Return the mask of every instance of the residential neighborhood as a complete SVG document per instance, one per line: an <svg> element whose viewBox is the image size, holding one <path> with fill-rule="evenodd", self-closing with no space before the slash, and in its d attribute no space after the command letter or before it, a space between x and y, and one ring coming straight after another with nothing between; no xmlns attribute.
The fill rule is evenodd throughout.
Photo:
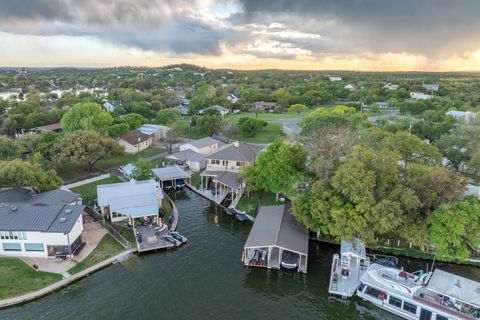
<svg viewBox="0 0 480 320"><path fill-rule="evenodd" d="M19 1L2 2L0 13L0 300L0 319L243 319L480 320L480 19L480 1L303 1L162 1L105 0L101 1Z"/></svg>

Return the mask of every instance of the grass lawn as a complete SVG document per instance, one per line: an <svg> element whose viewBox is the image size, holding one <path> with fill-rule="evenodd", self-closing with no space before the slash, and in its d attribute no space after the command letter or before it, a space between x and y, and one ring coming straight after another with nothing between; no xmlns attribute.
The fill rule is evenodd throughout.
<svg viewBox="0 0 480 320"><path fill-rule="evenodd" d="M257 204L260 204L262 206L274 205L283 204L283 202L277 202L276 197L274 193L266 192L250 192L250 198L244 195L239 202L235 208L240 211L244 211L249 214L255 217L256 213Z"/></svg>
<svg viewBox="0 0 480 320"><path fill-rule="evenodd" d="M177 119L176 123L178 130L180 136L186 138L190 137L189 136L189 123L190 117L184 117ZM198 129L198 127L193 126L191 130L191 139L197 139L205 137L207 134L201 130Z"/></svg>
<svg viewBox="0 0 480 320"><path fill-rule="evenodd" d="M104 179L100 180L87 184L77 187L71 189L71 191L77 193L81 195L84 201L90 205L93 205L93 203L97 196L97 185L106 184L110 184L115 183L122 182L122 180L116 176L111 176L111 177Z"/></svg>
<svg viewBox="0 0 480 320"><path fill-rule="evenodd" d="M162 148L150 148L140 152L139 154L126 154L116 155L104 160L102 160L96 163L92 171L101 171L110 169L133 162L137 160L141 157L146 157L161 153L166 150ZM86 175L87 173L84 168L76 163L67 162L63 164L57 169L57 173L65 180L69 180Z"/></svg>
<svg viewBox="0 0 480 320"><path fill-rule="evenodd" d="M132 228L129 228L124 226L120 226L115 224L111 224L112 227L117 231L127 240L132 244L135 244L136 242L135 236Z"/></svg>
<svg viewBox="0 0 480 320"><path fill-rule="evenodd" d="M246 142L255 143L271 143L277 139L285 136L285 133L283 132L282 127L278 124L273 124L269 123L266 127L264 127L257 133L255 137L242 137L238 134L231 137L230 138L234 140L238 140Z"/></svg>
<svg viewBox="0 0 480 320"><path fill-rule="evenodd" d="M63 277L59 274L50 273L46 272L36 271L18 258L2 257L0 260L0 299L3 299L20 295L43 288L55 282L62 280Z"/></svg>
<svg viewBox="0 0 480 320"><path fill-rule="evenodd" d="M67 271L71 274L75 274L92 266L96 264L112 257L116 255L125 250L123 246L109 234L107 233L101 240L97 247L95 248L93 252L82 261L76 264L76 265Z"/></svg>
<svg viewBox="0 0 480 320"><path fill-rule="evenodd" d="M299 114L295 113L280 113L282 114L274 113L270 113L262 112L258 113L258 118L255 113L251 112L243 112L238 114L232 115L234 114L230 114L225 117L226 120L229 120L234 122L238 122L239 119L243 117L251 117L260 119L265 121L283 119L301 118L305 118L313 109Z"/></svg>

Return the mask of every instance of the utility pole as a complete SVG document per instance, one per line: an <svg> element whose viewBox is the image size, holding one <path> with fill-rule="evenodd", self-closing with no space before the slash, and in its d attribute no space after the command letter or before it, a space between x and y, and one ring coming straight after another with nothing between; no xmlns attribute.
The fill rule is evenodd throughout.
<svg viewBox="0 0 480 320"><path fill-rule="evenodd" d="M192 120L190 117L189 124L189 142L191 139L191 128Z"/></svg>

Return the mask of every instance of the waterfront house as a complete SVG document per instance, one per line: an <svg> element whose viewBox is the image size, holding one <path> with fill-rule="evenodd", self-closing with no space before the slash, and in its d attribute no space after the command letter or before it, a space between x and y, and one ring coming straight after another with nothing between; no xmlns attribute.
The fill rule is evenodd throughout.
<svg viewBox="0 0 480 320"><path fill-rule="evenodd" d="M182 187L191 177L190 173L187 172L181 168L177 165L167 166L165 167L152 169L155 179L155 180L159 182L161 188L167 190L172 188L176 189L177 186Z"/></svg>
<svg viewBox="0 0 480 320"><path fill-rule="evenodd" d="M34 189L26 187L19 187L0 191L0 255L22 257L55 257L56 254L71 255L78 249L81 243L81 234L83 230L83 215L85 206L81 204L80 196L67 190L58 189L38 194Z"/></svg>
<svg viewBox="0 0 480 320"><path fill-rule="evenodd" d="M133 180L128 182L100 185L97 186L97 203L101 211L102 215L109 217L112 222L120 222L132 218L152 218L157 221L163 193L158 183L152 180L137 181Z"/></svg>
<svg viewBox="0 0 480 320"><path fill-rule="evenodd" d="M148 148L153 145L154 141L154 136L152 135L146 134L136 128L135 130L130 131L125 134L118 139L118 143L125 148L125 153L137 153Z"/></svg>
<svg viewBox="0 0 480 320"><path fill-rule="evenodd" d="M209 154L218 150L218 148L224 145L224 143L211 137L206 137L199 139L190 141L179 146L179 151L191 150L201 154L205 155Z"/></svg>
<svg viewBox="0 0 480 320"><path fill-rule="evenodd" d="M231 204L235 205L240 199L243 194L245 186L239 175L244 166L254 164L257 155L263 148L253 144L241 143L239 141L221 146L218 150L206 156L206 169L201 174L201 190L205 189L210 190L214 193L215 201L221 203L228 196Z"/></svg>
<svg viewBox="0 0 480 320"><path fill-rule="evenodd" d="M418 92L410 92L410 96L412 99L419 100L429 100L433 98L433 96L431 95Z"/></svg>
<svg viewBox="0 0 480 320"><path fill-rule="evenodd" d="M295 220L291 214L289 205L277 205L273 206L261 206L243 249L242 258L243 263L247 266L264 268L269 269L279 269L282 267L288 269L296 269L300 272L307 273L307 267L309 236L308 229Z"/></svg>

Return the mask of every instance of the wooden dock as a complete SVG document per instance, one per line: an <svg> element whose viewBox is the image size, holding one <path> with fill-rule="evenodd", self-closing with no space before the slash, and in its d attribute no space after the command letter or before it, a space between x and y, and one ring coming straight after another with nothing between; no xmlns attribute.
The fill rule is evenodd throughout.
<svg viewBox="0 0 480 320"><path fill-rule="evenodd" d="M151 251L164 250L166 250L174 248L176 246L172 243L168 242L163 242L163 241L159 243L154 245L150 245L142 246L142 244L138 244L137 247L137 252L140 253Z"/></svg>

